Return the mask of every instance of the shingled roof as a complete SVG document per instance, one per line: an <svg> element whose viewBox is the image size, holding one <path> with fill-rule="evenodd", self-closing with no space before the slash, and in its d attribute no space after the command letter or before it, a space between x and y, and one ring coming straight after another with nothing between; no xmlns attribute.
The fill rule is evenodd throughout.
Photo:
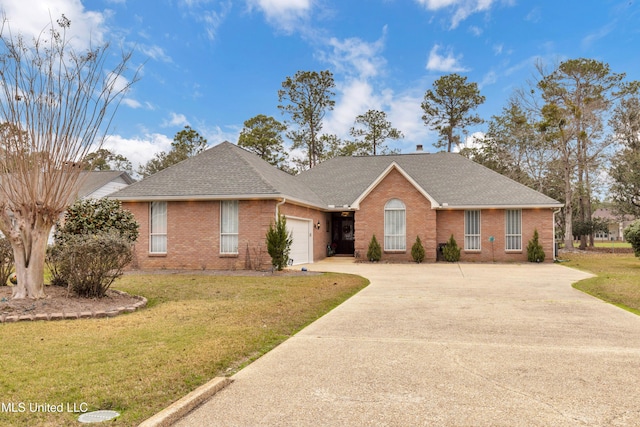
<svg viewBox="0 0 640 427"><path fill-rule="evenodd" d="M328 205L343 206L352 206L383 173L391 168L396 168L407 176L425 193L441 207L457 208L486 207L562 207L559 202L455 153L416 153L410 154L333 158L301 174L295 178L316 191Z"/></svg>
<svg viewBox="0 0 640 427"><path fill-rule="evenodd" d="M388 172L395 168L407 177L420 191L432 200L435 208L530 207L562 207L560 203L536 191L454 153L424 153L378 156L340 157L329 160L294 177L274 167L248 151L229 142L224 142L196 156L170 167L114 193L111 197L123 200L194 200L280 198L324 209L341 209L346 206L355 208L358 202L374 184Z"/></svg>
<svg viewBox="0 0 640 427"><path fill-rule="evenodd" d="M224 142L197 155L156 173L113 194L112 197L121 200L195 200L277 198L284 198L320 208L326 207L324 201L303 183L292 176L274 167L256 155L229 142Z"/></svg>

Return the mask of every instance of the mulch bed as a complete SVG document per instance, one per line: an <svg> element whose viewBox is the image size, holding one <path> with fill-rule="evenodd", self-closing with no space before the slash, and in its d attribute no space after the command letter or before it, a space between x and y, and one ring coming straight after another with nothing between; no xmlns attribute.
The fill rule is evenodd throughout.
<svg viewBox="0 0 640 427"><path fill-rule="evenodd" d="M146 304L146 300L142 297L132 296L116 290L108 290L106 296L102 298L84 298L69 294L66 288L55 286L45 286L46 299L25 299L15 300L11 299L13 287L7 286L0 286L0 322L8 322L20 320L54 320L99 317L111 317L124 312L132 312Z"/></svg>

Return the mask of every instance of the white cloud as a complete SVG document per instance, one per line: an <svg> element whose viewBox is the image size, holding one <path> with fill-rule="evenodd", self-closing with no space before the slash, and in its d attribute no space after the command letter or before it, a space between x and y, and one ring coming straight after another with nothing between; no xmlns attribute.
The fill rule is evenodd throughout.
<svg viewBox="0 0 640 427"><path fill-rule="evenodd" d="M494 71L490 71L486 74L485 74L482 80L479 84L479 89L481 89L486 86L497 83L497 75Z"/></svg>
<svg viewBox="0 0 640 427"><path fill-rule="evenodd" d="M53 20L54 29L59 30L60 28L56 22L63 14L69 19L71 24L66 32L67 38L75 49L83 50L89 48L90 44L99 45L104 44L104 37L107 31L105 24L108 12L87 11L80 0L3 0L0 9L6 17L11 30L14 35L20 33L27 37L39 37L43 31L50 27Z"/></svg>
<svg viewBox="0 0 640 427"><path fill-rule="evenodd" d="M370 43L364 41L359 38L349 38L342 40L336 38L332 38L328 41L328 45L332 48L332 52L328 54L320 54L321 58L333 65L335 72L356 75L364 79L377 76L386 64L386 60L380 54L384 48L384 41L386 33L386 25L383 29L383 34L381 38L374 42Z"/></svg>
<svg viewBox="0 0 640 427"><path fill-rule="evenodd" d="M134 99L130 98L123 98L122 100L122 104L134 109L141 108L142 106L142 104L138 101Z"/></svg>
<svg viewBox="0 0 640 427"><path fill-rule="evenodd" d="M428 10L433 11L437 11L445 8L454 10L451 20L451 29L455 29L460 23L472 14L489 10L493 4L495 0L414 0L419 4L423 6Z"/></svg>
<svg viewBox="0 0 640 427"><path fill-rule="evenodd" d="M126 157L132 164L135 171L139 166L144 164L152 158L157 153L161 151L170 151L173 139L162 134L148 134L143 137L130 138L126 138L119 135L110 135L104 142L102 148L108 149L114 153L120 154Z"/></svg>
<svg viewBox="0 0 640 427"><path fill-rule="evenodd" d="M171 57L167 55L163 48L159 46L155 45L150 46L141 44L137 44L136 48L146 56L157 61L166 62L164 63L169 63L173 62Z"/></svg>
<svg viewBox="0 0 640 427"><path fill-rule="evenodd" d="M472 149L477 148L482 148L484 144L485 132L475 132L470 135L467 135L463 144L453 147L453 152L460 152L461 149L466 148Z"/></svg>
<svg viewBox="0 0 640 427"><path fill-rule="evenodd" d="M373 92L373 87L367 81L360 79L350 79L340 84L339 89L340 95L332 112L326 117L323 132L337 135L342 138L352 138L347 134L353 125L356 117L370 109L381 109L380 100Z"/></svg>
<svg viewBox="0 0 640 427"><path fill-rule="evenodd" d="M301 22L304 22L308 17L313 5L313 0L247 0L247 4L250 12L255 8L261 10L269 23L286 32L291 32L300 26Z"/></svg>
<svg viewBox="0 0 640 427"><path fill-rule="evenodd" d="M465 72L470 70L460 65L459 61L462 56L455 57L451 50L447 50L446 56L439 55L439 51L441 46L437 44L433 46L430 52L426 67L427 70L441 72Z"/></svg>
<svg viewBox="0 0 640 427"><path fill-rule="evenodd" d="M162 124L162 127L168 127L172 126L181 127L189 125L191 125L184 114L180 114L173 112L170 113L170 117L168 120L164 120Z"/></svg>

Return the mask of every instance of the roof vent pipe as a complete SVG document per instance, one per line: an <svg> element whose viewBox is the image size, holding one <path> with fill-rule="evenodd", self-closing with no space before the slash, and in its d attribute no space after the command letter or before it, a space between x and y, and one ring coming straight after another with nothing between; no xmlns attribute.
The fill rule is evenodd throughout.
<svg viewBox="0 0 640 427"><path fill-rule="evenodd" d="M421 144L417 144L416 147L416 152L423 152L423 145Z"/></svg>

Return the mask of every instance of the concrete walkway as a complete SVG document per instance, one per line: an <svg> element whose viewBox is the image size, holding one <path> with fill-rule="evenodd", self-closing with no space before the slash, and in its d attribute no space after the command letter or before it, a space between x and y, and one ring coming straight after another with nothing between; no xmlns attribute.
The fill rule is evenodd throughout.
<svg viewBox="0 0 640 427"><path fill-rule="evenodd" d="M348 260L336 258L307 266L311 270L338 271L363 275L371 280L370 286L234 376L234 382L175 425L188 426L633 426L640 425L640 318L571 288L570 284L589 276L582 272L557 265L479 265L471 264L383 265L355 264Z"/></svg>

